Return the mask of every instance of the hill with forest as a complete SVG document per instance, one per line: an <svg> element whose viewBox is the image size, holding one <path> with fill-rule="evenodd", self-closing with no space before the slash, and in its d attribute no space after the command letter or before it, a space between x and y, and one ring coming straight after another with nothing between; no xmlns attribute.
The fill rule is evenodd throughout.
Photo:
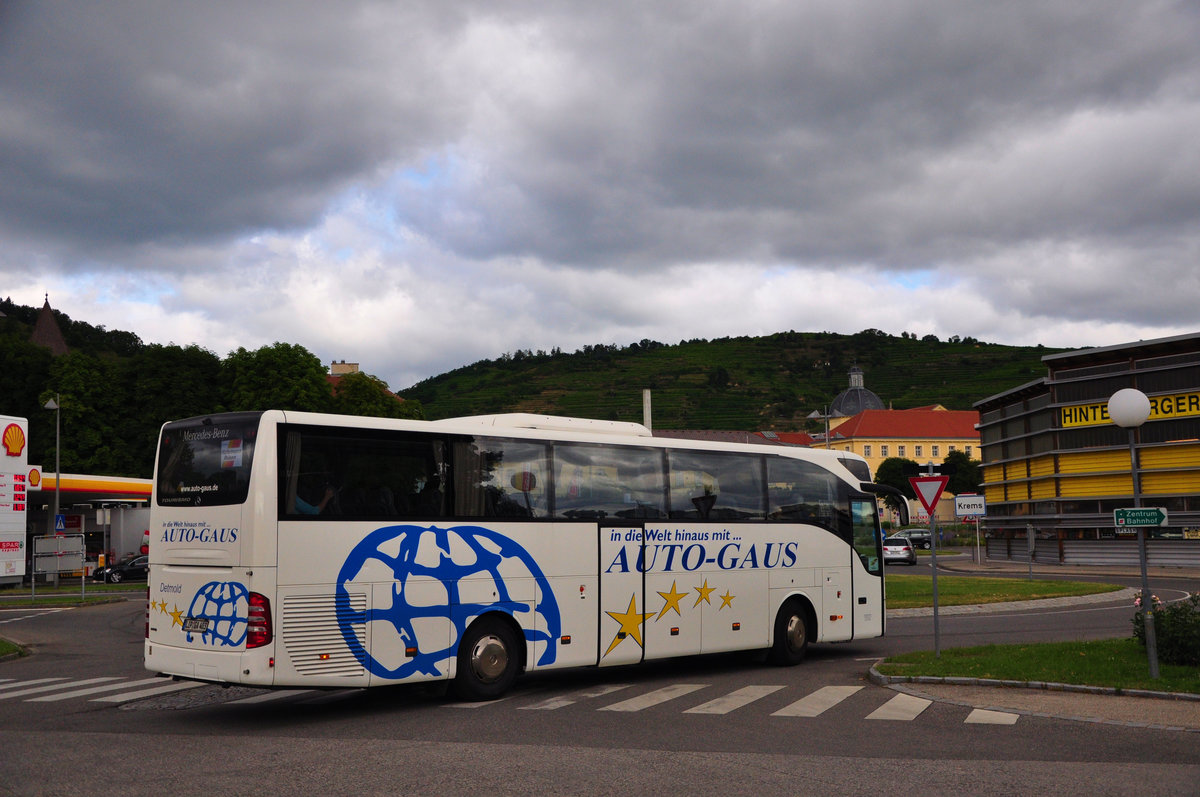
<svg viewBox="0 0 1200 797"><path fill-rule="evenodd" d="M818 428L805 417L826 407L848 384L848 372L855 364L864 371L865 385L894 410L939 404L949 409L970 410L975 402L1046 375L1040 358L1063 349L998 345L955 336L944 342L933 336L892 335L871 328L855 334L782 332L768 336L691 340L672 345L646 340L623 347L612 345L587 346L573 353L518 351L495 360L481 361L417 383L399 394L421 402L429 419L503 412L528 412L641 422L643 389L652 390L652 426L661 429L684 429L796 431Z"/></svg>
<svg viewBox="0 0 1200 797"><path fill-rule="evenodd" d="M110 330L72 319L46 305L39 309L0 300L0 414L29 419L29 460L52 472L58 458L64 473L148 477L152 471L158 430L165 421L223 411L277 409L394 417L423 417L419 402L399 402L383 381L366 373L353 373L330 379L320 359L300 346L280 342L251 351L241 348L222 358L197 346L145 344L133 333ZM51 398L59 410L44 409Z"/></svg>
<svg viewBox="0 0 1200 797"><path fill-rule="evenodd" d="M140 476L151 473L157 429L168 420L229 410L277 409L434 419L475 414L526 412L642 422L642 390L652 391L653 425L657 429L815 431L820 427L805 416L826 407L848 384L848 372L853 365L863 369L866 386L896 410L938 404L951 409L970 409L978 400L1018 386L1046 374L1041 357L1061 350L988 344L972 339L894 336L873 329L850 335L786 332L765 336L682 341L674 346L648 340L624 346L598 344L571 353L519 351L450 371L398 392L405 402L397 402L383 381L368 374L352 374L331 386L324 363L299 345L278 342L251 352L241 348L223 358L196 345L144 344L135 334L73 320L57 311L0 301L0 413L30 419L30 460L47 466L61 452L63 472ZM37 320L49 312L61 333L67 353L57 353L33 340ZM62 422L60 452L55 448L55 420ZM51 397L61 409L57 413L43 409Z"/></svg>

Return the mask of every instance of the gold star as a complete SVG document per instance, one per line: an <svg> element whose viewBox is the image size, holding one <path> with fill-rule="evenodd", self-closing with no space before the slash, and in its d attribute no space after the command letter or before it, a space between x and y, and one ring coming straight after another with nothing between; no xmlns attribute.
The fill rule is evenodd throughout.
<svg viewBox="0 0 1200 797"><path fill-rule="evenodd" d="M698 593L698 597L693 607L699 606L702 601L711 605L710 594L716 589L708 587L707 579L705 579L703 586L695 588Z"/></svg>
<svg viewBox="0 0 1200 797"><path fill-rule="evenodd" d="M664 599L665 603L655 620L659 619L669 610L674 610L677 615L681 614L679 607L680 600L688 594L685 592L677 592L676 582L673 581L670 592L665 592L659 591L658 594Z"/></svg>
<svg viewBox="0 0 1200 797"><path fill-rule="evenodd" d="M172 619L172 626L178 625L182 628L182 611L175 605L172 612L169 613Z"/></svg>
<svg viewBox="0 0 1200 797"><path fill-rule="evenodd" d="M655 613L637 613L636 608L636 596L631 596L629 607L625 613L605 612L621 625L604 655L607 656L619 643L623 638L622 633L632 637L639 646L643 646L640 629L642 624L647 617L651 617Z"/></svg>
<svg viewBox="0 0 1200 797"><path fill-rule="evenodd" d="M732 608L732 602L735 597L727 590L725 595L720 596L722 601L721 605L718 610L720 610L728 606L728 607Z"/></svg>

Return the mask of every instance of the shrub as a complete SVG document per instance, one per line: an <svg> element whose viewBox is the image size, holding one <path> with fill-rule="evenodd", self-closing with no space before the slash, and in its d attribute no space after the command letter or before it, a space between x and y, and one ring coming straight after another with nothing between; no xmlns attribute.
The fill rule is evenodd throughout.
<svg viewBox="0 0 1200 797"><path fill-rule="evenodd" d="M1184 600L1165 606L1156 597L1152 595L1157 657L1161 662L1179 665L1200 666L1200 593L1194 593ZM1141 607L1140 592L1135 601L1138 610L1133 617L1134 637L1140 644L1145 645L1144 613Z"/></svg>

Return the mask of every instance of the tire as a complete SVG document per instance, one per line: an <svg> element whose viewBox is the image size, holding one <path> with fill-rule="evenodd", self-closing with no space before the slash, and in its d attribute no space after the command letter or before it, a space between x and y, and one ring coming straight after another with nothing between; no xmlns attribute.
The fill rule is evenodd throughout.
<svg viewBox="0 0 1200 797"><path fill-rule="evenodd" d="M801 600L792 597L782 605L775 620L773 643L767 658L771 663L780 666L791 666L801 663L804 658L810 634L806 608Z"/></svg>
<svg viewBox="0 0 1200 797"><path fill-rule="evenodd" d="M457 656L457 670L454 685L455 692L460 699L474 702L499 698L510 688L518 673L520 649L514 631L508 623L493 617L485 617L477 620L468 628L460 643Z"/></svg>
<svg viewBox="0 0 1200 797"><path fill-rule="evenodd" d="M121 572L113 571L108 574L107 580L111 583L119 583L122 579Z"/></svg>

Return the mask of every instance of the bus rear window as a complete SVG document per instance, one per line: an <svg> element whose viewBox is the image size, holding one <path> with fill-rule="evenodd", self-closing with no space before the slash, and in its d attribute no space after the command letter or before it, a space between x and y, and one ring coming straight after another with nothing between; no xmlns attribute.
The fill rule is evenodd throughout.
<svg viewBox="0 0 1200 797"><path fill-rule="evenodd" d="M158 506L211 506L241 504L246 500L260 413L246 414L175 422L164 426L160 440L156 485Z"/></svg>

